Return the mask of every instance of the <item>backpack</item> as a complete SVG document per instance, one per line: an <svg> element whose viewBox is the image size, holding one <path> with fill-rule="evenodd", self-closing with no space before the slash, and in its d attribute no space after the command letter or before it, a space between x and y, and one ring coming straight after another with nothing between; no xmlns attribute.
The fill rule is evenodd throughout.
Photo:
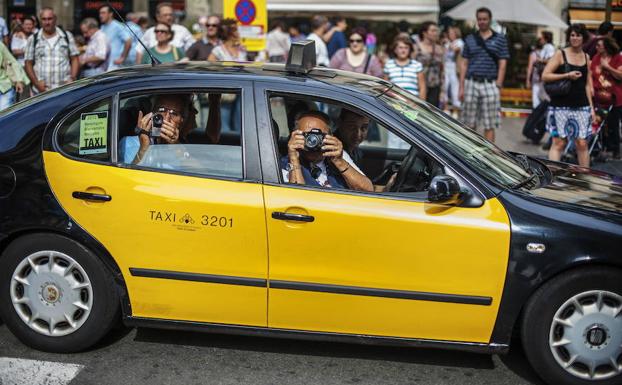
<svg viewBox="0 0 622 385"><path fill-rule="evenodd" d="M67 44L67 55L69 60L71 60L71 54L70 45L67 33L62 27L58 26L56 27L61 31L61 35L65 40ZM33 39L34 39L33 46L33 53L36 53L36 49L38 41L39 33L38 31L36 34L35 32ZM36 55L33 54L33 66L34 66L36 59ZM43 33L42 31L41 29L41 33Z"/></svg>

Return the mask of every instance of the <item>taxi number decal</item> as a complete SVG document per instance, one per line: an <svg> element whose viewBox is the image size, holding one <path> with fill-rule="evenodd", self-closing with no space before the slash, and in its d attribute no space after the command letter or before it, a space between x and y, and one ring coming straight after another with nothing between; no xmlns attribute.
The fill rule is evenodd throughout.
<svg viewBox="0 0 622 385"><path fill-rule="evenodd" d="M202 218L201 224L204 226L217 227L223 227L223 228L227 227L232 228L233 226L233 218L203 215Z"/></svg>
<svg viewBox="0 0 622 385"><path fill-rule="evenodd" d="M106 111L86 113L81 114L79 132L79 147L78 151L79 155L107 153L108 149L107 137L108 119L108 112Z"/></svg>

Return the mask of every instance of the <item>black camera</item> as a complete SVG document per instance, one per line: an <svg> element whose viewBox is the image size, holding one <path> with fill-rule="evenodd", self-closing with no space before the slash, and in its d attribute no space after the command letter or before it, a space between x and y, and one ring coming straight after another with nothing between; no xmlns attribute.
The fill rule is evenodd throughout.
<svg viewBox="0 0 622 385"><path fill-rule="evenodd" d="M161 129L163 124L164 119L162 114L157 113L153 115L152 120L152 126L150 135L155 138L160 137L161 133Z"/></svg>
<svg viewBox="0 0 622 385"><path fill-rule="evenodd" d="M327 135L317 128L314 128L309 131L304 133L303 134L305 143L304 146L304 150L310 152L317 152L321 151L321 146L322 148L324 137Z"/></svg>

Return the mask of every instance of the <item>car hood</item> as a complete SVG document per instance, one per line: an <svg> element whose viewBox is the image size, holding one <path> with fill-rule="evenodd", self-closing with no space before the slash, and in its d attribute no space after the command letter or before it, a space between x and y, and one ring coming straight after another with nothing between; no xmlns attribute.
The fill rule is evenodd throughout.
<svg viewBox="0 0 622 385"><path fill-rule="evenodd" d="M542 186L531 189L527 192L533 196L583 207L611 211L622 215L622 177L599 171L562 163L543 161L552 174L549 181Z"/></svg>

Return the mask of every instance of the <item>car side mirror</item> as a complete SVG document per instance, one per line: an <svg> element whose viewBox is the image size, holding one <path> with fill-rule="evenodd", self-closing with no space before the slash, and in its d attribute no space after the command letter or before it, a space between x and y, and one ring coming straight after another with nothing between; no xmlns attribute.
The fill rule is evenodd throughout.
<svg viewBox="0 0 622 385"><path fill-rule="evenodd" d="M428 201L435 203L449 205L456 205L462 202L463 198L459 183L454 177L447 175L437 175L432 180L428 192Z"/></svg>

